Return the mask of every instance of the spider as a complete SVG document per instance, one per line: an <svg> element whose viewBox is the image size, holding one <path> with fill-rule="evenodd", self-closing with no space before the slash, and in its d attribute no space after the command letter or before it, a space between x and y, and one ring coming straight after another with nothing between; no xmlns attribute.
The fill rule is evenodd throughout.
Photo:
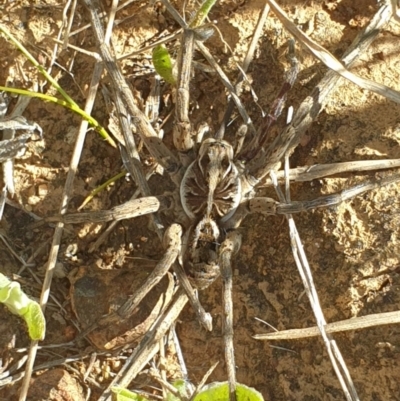
<svg viewBox="0 0 400 401"><path fill-rule="evenodd" d="M233 256L239 249L241 240L237 230L245 216L252 213L273 214L280 213L285 215L318 207L331 206L374 187L398 180L397 176L370 183L345 191L341 194L325 196L313 201L287 203L284 199L279 202L269 198L255 196L263 179L278 167L280 161L299 143L299 135L318 114L329 89L318 87L302 106L291 124L267 147L268 128L281 113L287 90L292 86L297 74L298 63L291 51L291 67L282 89L272 107L264 126L242 145L238 142L234 146L224 139L223 128L196 143L195 136L188 117L189 82L193 49L194 45L207 54L207 49L196 36L196 32L187 25L167 1L163 2L184 29L180 55L178 61L178 75L175 125L173 137L177 154L166 147L137 107L127 85L108 48L103 44L102 29L97 12L91 1L85 0L102 56L114 85L119 90L120 100L116 101L122 124L126 124L126 114L131 114L138 133L151 154L165 169L177 187L178 196L164 196L152 197L143 177L131 135L127 135L124 130L128 170L138 183L142 183L141 192L144 197L113 209L110 214L111 219L132 217L162 211L173 206L183 209L185 216L180 225L174 224L166 232L166 254L152 279L173 266L203 325L207 328L211 327L209 316L198 303L191 284L200 289L207 288L221 273L224 284L223 311L225 350L227 364L230 400L234 400L236 383L233 342L232 307L231 289L232 285L231 261ZM143 292L138 292L118 312L118 316L124 316L134 309L143 297ZM118 318L117 314L103 318L101 325L110 324ZM66 215L63 221L72 223L78 216ZM157 214L152 218L159 221ZM129 216L125 211L130 208Z"/></svg>

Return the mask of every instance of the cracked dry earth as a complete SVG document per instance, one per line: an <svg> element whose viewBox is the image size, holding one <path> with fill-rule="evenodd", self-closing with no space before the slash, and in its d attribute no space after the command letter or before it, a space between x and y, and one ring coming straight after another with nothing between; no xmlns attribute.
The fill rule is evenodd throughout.
<svg viewBox="0 0 400 401"><path fill-rule="evenodd" d="M267 342L256 341L252 335L269 331L255 317L265 320L280 330L314 326L314 319L291 253L285 217L252 215L242 223L243 244L234 262L234 312L235 350L238 381L258 389L266 400L344 400L343 394L320 339ZM300 214L295 218L312 270L326 319L331 322L357 316L398 310L400 303L399 185L390 185L333 208ZM44 140L30 143L26 154L15 162L16 200L26 211L7 206L1 225L14 249L26 259L43 245L35 257L34 272L42 278L54 227L47 223L37 228L26 212L32 212L43 218L57 214L68 167L80 121L78 116L58 106L33 99L24 115L42 126ZM98 278L108 295L124 291L119 275L124 272L130 280L144 270L152 268L162 255L162 245L149 227L148 216L120 222L99 249L89 253L90 247L106 225L83 224L66 227L59 256L60 276L54 279L51 290L59 305L51 301L46 311L47 333L43 346L67 342L77 336L75 306L71 305L70 288L79 275ZM330 95L327 106L305 136L291 159L291 167L356 160L399 158L400 127L399 106L345 81ZM334 335L362 400L400 400L400 325L389 325ZM375 1L288 1L280 0L280 4L294 21L303 27L312 38L339 57L378 9ZM200 327L190 306L186 307L176 325L191 381L198 383L214 361L221 361L209 380L221 381L226 379L221 331L221 281L217 282L199 295L203 305L213 316L215 329L209 334ZM117 352L97 356L87 382L82 379L89 366L88 357L69 364L74 370L60 366L34 373L29 399L79 400L91 389L90 400L95 400L123 363ZM53 0L31 2L16 0L2 3L1 23L18 38L46 67L61 23L63 5ZM222 1L214 8L210 16L221 31L206 43L232 80L236 77L235 63L244 58L263 0L248 0L243 2ZM267 111L283 80L288 35L271 12L248 75L261 107ZM175 32L178 26L158 4L136 1L116 14L120 24L114 28L114 45L117 55L127 54L157 38L163 32ZM122 170L119 152L108 145L93 131L87 135L69 211L74 212L91 190ZM358 74L400 90L399 25L391 22L352 70ZM213 130L217 128L225 110L226 95L215 74L197 72L191 83L191 120L196 125L205 119ZM59 51L52 75L77 103L83 106L95 61L90 56L68 49ZM0 38L0 83L28 89L39 77L36 71L12 45ZM4 370L22 357L16 350L30 345L22 322L2 308L0 324L0 348ZM292 200L311 199L349 187L377 174L371 173L346 174L292 186ZM287 100L295 108L311 91L326 70L303 49L297 47L301 73ZM121 65L139 100L147 97L153 72L148 51L123 60ZM91 210L108 209L129 199L136 188L131 181L122 179L100 194L86 208ZM69 347L39 350L36 365L85 352L90 344L84 341ZM165 141L171 144L171 88L163 83L160 119L164 121ZM0 270L11 277L22 267L0 243ZM69 43L88 50L96 51L90 28L71 37ZM155 195L175 189L165 175L156 174L149 181ZM242 98L257 127L263 118L247 87ZM109 119L103 97L99 94L92 114L104 126L108 127ZM40 287L25 270L20 283L31 296L39 297ZM16 400L20 382L0 388L0 399ZM72 31L89 22L83 9L79 4ZM174 362L167 359L168 379L177 375ZM143 149L142 154L146 166L150 167L153 161ZM139 377L132 387L145 385L145 378ZM259 193L274 197L274 192L267 188ZM173 223L171 216L165 216L165 223ZM54 94L54 90L46 86L44 92ZM182 10L181 2L174 3L178 10ZM227 136L233 137L234 127Z"/></svg>

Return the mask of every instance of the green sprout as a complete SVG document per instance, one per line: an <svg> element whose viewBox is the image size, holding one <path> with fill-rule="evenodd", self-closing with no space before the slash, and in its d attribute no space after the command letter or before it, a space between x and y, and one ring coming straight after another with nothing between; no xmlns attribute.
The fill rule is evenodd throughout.
<svg viewBox="0 0 400 401"><path fill-rule="evenodd" d="M12 42L14 46L20 50L28 60L32 63L60 94L65 99L62 100L48 95L21 89L0 86L0 91L15 93L26 96L37 97L50 102L56 103L73 111L89 122L111 146L116 147L115 141L110 137L105 129L92 117L82 109L79 106L63 89L45 69L21 43L0 24L0 31L6 38Z"/></svg>
<svg viewBox="0 0 400 401"><path fill-rule="evenodd" d="M215 4L217 0L205 0L202 5L196 13L195 15L189 24L190 28L194 28L198 27L203 24L204 21L211 9Z"/></svg>
<svg viewBox="0 0 400 401"><path fill-rule="evenodd" d="M148 399L134 392L128 390L124 388L114 387L111 390L113 394L113 401L149 401Z"/></svg>
<svg viewBox="0 0 400 401"><path fill-rule="evenodd" d="M177 81L174 73L173 68L174 63L167 49L164 45L157 45L153 50L152 55L152 59L154 67L157 73L167 82L171 84L176 84ZM205 0L188 25L190 29L198 31L200 37L208 38L213 31L208 29L202 29L201 25L202 25L205 19L217 0Z"/></svg>
<svg viewBox="0 0 400 401"><path fill-rule="evenodd" d="M22 290L19 283L14 281L9 280L6 276L0 273L0 302L4 304L9 310L12 313L19 316L24 319L28 327L28 331L29 335L32 340L43 340L45 335L45 319L40 305L35 301L29 298Z"/></svg>
<svg viewBox="0 0 400 401"><path fill-rule="evenodd" d="M154 67L157 73L167 82L171 84L175 84L176 80L173 73L173 63L170 55L167 49L164 45L157 45L153 50L152 55L152 59Z"/></svg>

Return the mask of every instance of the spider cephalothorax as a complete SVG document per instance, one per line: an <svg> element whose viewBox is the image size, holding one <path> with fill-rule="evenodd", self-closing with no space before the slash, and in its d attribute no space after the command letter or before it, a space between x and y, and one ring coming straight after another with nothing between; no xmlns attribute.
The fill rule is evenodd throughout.
<svg viewBox="0 0 400 401"><path fill-rule="evenodd" d="M191 163L186 172L182 181L180 189L181 200L183 208L188 217L192 219L198 218L202 216L224 221L233 215L240 203L241 197L241 184L238 170L233 161L233 148L227 141L210 138L203 142L199 150L197 159Z"/></svg>

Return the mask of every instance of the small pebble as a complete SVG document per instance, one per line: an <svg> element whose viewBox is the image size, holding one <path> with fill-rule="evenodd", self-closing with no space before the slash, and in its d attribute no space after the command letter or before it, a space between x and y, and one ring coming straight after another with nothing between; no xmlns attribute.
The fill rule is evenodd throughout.
<svg viewBox="0 0 400 401"><path fill-rule="evenodd" d="M38 187L38 196L44 197L45 196L48 194L48 188L47 184L40 184Z"/></svg>

